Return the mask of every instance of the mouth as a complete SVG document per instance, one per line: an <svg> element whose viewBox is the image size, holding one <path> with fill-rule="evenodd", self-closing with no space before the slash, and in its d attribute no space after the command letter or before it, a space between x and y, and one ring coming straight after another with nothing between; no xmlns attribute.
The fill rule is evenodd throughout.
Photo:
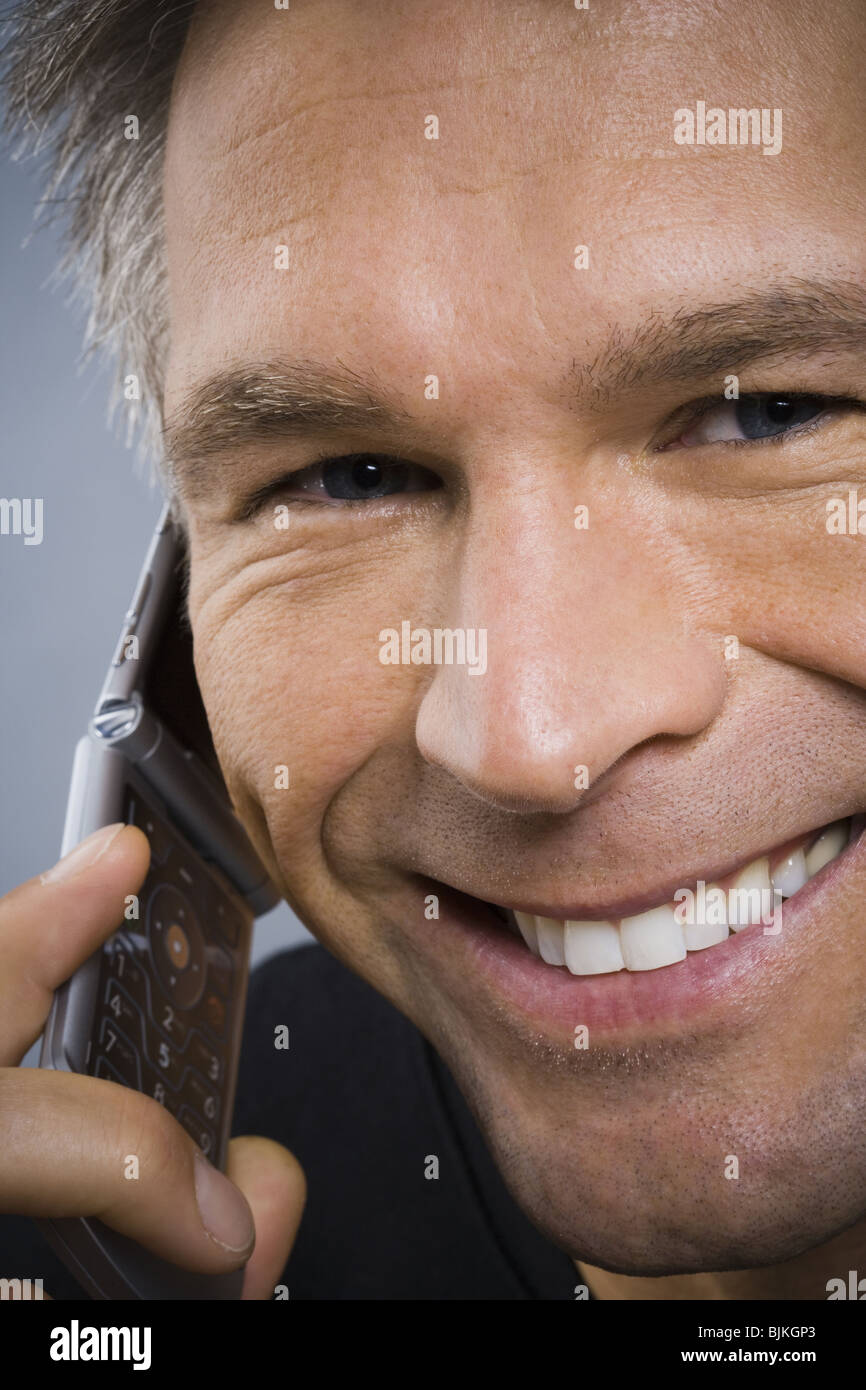
<svg viewBox="0 0 866 1390"><path fill-rule="evenodd" d="M547 914L489 902L485 904L507 928L522 939L532 954L551 967L562 969L575 976L594 976L622 971L643 972L667 967L683 961L689 953L715 948L750 926L763 925L768 934L779 934L783 906L861 837L866 820L862 814L826 825L757 858L713 883L701 879L675 891L670 899L654 903L641 911L598 917L581 916L579 909Z"/></svg>
<svg viewBox="0 0 866 1390"><path fill-rule="evenodd" d="M866 815L858 813L802 834L763 853L679 886L676 879L615 903L526 900L497 903L425 876L422 891L438 903L438 925L412 912L403 919L405 930L446 994L470 1016L483 1013L494 1027L506 1021L528 1043L542 1037L569 1056L575 1022L592 1027L595 1045L675 1035L686 1025L693 1034L735 1030L786 990L795 996L803 977L827 954L828 945L851 921L866 872Z"/></svg>

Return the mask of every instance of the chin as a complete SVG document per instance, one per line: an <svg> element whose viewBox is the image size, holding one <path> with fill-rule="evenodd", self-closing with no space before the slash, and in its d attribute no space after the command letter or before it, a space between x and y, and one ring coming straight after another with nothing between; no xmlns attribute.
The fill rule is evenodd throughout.
<svg viewBox="0 0 866 1390"><path fill-rule="evenodd" d="M647 1108L622 1096L622 1109L635 1117L629 1129L600 1122L593 1127L590 1102L567 1104L563 1090L556 1090L563 1103L540 1114L537 1104L522 1111L513 1087L484 1085L478 1071L462 1078L467 1096L507 1188L534 1225L571 1258L622 1275L653 1277L759 1269L793 1259L819 1247L866 1218L866 1125L862 1124L863 1102L841 1082L820 1116L807 1104L769 1114L755 1100L724 1112L712 1111L712 1085L704 1102L678 1114L670 1103L648 1116ZM826 1279L842 1272L840 1257L828 1251L826 1271L815 1265L815 1297L822 1297ZM723 1177L726 1151L738 1154L739 1178ZM727 1148L722 1136L741 1136Z"/></svg>

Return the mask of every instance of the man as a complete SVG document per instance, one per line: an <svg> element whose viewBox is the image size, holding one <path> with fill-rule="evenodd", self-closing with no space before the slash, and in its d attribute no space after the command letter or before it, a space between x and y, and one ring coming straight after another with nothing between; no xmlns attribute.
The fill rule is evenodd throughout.
<svg viewBox="0 0 866 1390"><path fill-rule="evenodd" d="M116 3L23 6L10 95L35 123L73 118L57 150L79 160L73 235L97 281L96 331L114 330L165 429L165 470L190 542L190 612L199 681L232 801L275 880L323 946L266 964L252 989L237 1124L267 1137L237 1144L230 1169L256 1219L247 1297L286 1283L294 1297L569 1298L583 1285L597 1298L827 1298L829 1281L866 1265L866 978L862 948L866 739L866 293L864 289L864 17L857 1L634 5L313 3L288 8L228 0L177 7ZM252 1242L248 1205L211 1175L199 1225L188 1139L146 1099L82 1078L4 1072L1 1207L25 1215L92 1212L189 1269L236 1267ZM101 838L63 881L65 936L44 927L57 882L24 884L3 903L5 1064L13 1068L42 1025L52 990L111 930L114 904L144 877L147 850L132 829ZM105 1154L135 1142L161 1174L125 1192ZM272 1053L275 1024L294 1028L290 1063ZM279 1142L299 1156L310 1196L292 1261L304 1182Z"/></svg>

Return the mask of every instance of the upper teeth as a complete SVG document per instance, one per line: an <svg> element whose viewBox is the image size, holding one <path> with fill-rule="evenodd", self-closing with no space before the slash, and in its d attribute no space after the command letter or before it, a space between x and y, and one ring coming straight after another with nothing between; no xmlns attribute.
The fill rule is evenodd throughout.
<svg viewBox="0 0 866 1390"><path fill-rule="evenodd" d="M514 911L514 918L529 948L551 966L565 966L573 975L594 975L622 970L647 971L682 961L688 951L698 951L719 943L729 935L763 919L758 904L768 896L775 900L791 897L847 846L851 822L845 820L826 827L807 852L801 847L777 864L771 873L767 857L759 858L740 870L726 891L714 884L706 887L706 900L723 906L707 915L707 921L680 922L675 901L620 920L565 921Z"/></svg>

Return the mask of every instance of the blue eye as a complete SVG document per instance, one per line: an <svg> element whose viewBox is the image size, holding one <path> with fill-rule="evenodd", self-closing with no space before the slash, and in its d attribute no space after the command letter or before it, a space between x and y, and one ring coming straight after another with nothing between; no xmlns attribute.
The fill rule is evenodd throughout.
<svg viewBox="0 0 866 1390"><path fill-rule="evenodd" d="M419 465L382 455L367 453L359 453L321 461L289 476L276 485L281 491L332 501L373 501L396 494L430 491L441 486L441 480L433 472Z"/></svg>
<svg viewBox="0 0 866 1390"><path fill-rule="evenodd" d="M805 423L821 414L825 407L824 399L819 397L797 396L744 396L736 403L736 420L743 437L749 439L766 437L782 433L786 430Z"/></svg>
<svg viewBox="0 0 866 1390"><path fill-rule="evenodd" d="M699 417L692 422L673 444L679 447L691 447L720 442L746 442L781 436L818 418L839 402L829 397L814 395L756 393L708 406Z"/></svg>
<svg viewBox="0 0 866 1390"><path fill-rule="evenodd" d="M328 461L321 466L321 482L329 497L342 500L355 500L377 498L404 491L409 477L409 465L399 460L387 460L375 455L362 454Z"/></svg>
<svg viewBox="0 0 866 1390"><path fill-rule="evenodd" d="M284 475L258 489L245 500L239 512L239 520L249 520L275 497L302 497L326 503L375 501L391 495L432 491L442 486L442 481L434 472L420 465L383 455L368 453L357 453L322 460Z"/></svg>

